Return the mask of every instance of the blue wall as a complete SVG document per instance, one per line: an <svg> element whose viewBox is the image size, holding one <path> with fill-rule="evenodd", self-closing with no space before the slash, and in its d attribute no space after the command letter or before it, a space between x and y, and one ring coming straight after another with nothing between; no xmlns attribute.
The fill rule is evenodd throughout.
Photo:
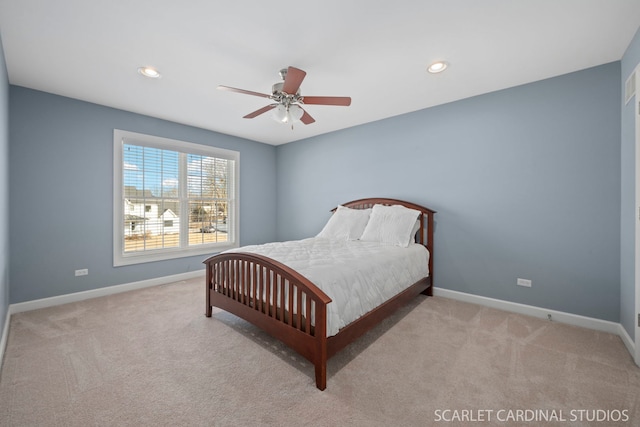
<svg viewBox="0 0 640 427"><path fill-rule="evenodd" d="M10 283L10 302L14 303L201 269L202 256L126 267L112 268L112 131L117 128L241 151L241 245L316 235L329 217L329 209L341 202L366 196L400 197L437 209L435 269L436 286L614 321L621 320L621 300L621 275L628 274L620 260L630 257L620 237L625 228L619 179L626 176L620 160L625 158L625 137L621 135L621 62L617 62L276 147L19 87L8 86L5 70L0 79L0 101L4 99L4 133L10 132L9 214L11 218L9 278L4 280L1 296L7 297L6 282ZM639 56L637 35L624 60L633 61ZM534 281L531 289L514 286L518 276ZM89 276L74 278L74 269L89 268ZM11 113L7 131L7 97ZM0 308L6 313L6 301Z"/></svg>
<svg viewBox="0 0 640 427"><path fill-rule="evenodd" d="M275 147L242 139L20 87L10 86L10 174L9 178L11 227L10 232L10 300L14 303L203 269L202 256L113 268L112 204L113 170L113 132L114 128L240 151L240 202L240 244L261 243L275 239L276 214L275 199L276 154ZM88 268L89 276L74 277L74 269Z"/></svg>
<svg viewBox="0 0 640 427"><path fill-rule="evenodd" d="M9 303L9 201L9 164L8 160L9 154L9 84L3 48L1 38L0 40L0 328L3 328L5 321ZM3 329L0 329L0 334Z"/></svg>
<svg viewBox="0 0 640 427"><path fill-rule="evenodd" d="M355 198L376 196L406 199L437 209L435 235L435 283L438 287L619 322L620 310L620 62L605 65L392 118L277 147L278 233L279 240L299 238L316 234L329 217L329 208ZM516 287L516 278L532 279L533 288Z"/></svg>
<svg viewBox="0 0 640 427"><path fill-rule="evenodd" d="M621 239L621 303L621 311L620 322L632 339L635 339L635 222L636 215L635 198L636 185L635 170L635 102L639 102L640 98L637 94L627 105L623 105L621 117L621 229L620 233ZM627 79L640 62L640 29L632 41L621 61L621 96L624 101L624 87Z"/></svg>

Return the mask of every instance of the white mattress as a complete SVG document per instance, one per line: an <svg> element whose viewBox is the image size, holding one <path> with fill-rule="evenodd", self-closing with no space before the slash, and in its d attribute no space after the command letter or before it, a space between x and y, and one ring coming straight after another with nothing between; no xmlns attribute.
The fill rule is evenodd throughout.
<svg viewBox="0 0 640 427"><path fill-rule="evenodd" d="M294 269L307 278L326 293L333 300L327 307L327 336L333 336L342 328L421 279L428 276L428 250L422 245L412 244L405 248L372 242L354 241L337 241L317 237L302 240L241 247L227 252L247 252L260 254L276 260Z"/></svg>

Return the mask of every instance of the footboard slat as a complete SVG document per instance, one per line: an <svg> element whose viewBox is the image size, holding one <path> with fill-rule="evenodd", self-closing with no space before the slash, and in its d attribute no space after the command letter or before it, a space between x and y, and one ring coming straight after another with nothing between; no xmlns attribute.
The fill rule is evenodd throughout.
<svg viewBox="0 0 640 427"><path fill-rule="evenodd" d="M242 298L241 303L247 304L249 300L249 296L248 289L249 289L248 276L249 265L245 260L242 263L242 271L241 269L242 277L240 282L241 284L241 294Z"/></svg>
<svg viewBox="0 0 640 427"><path fill-rule="evenodd" d="M255 267L259 270L258 283L258 295L263 295L264 293L264 268L257 266ZM259 312L264 313L264 308L263 299L261 298L256 298L258 310Z"/></svg>
<svg viewBox="0 0 640 427"><path fill-rule="evenodd" d="M258 295L257 282L258 275L257 274L257 267L254 263L252 268L251 270L252 278L251 282L252 294L252 303L254 310L258 310L257 304L256 304L259 299L260 298L256 298L256 295Z"/></svg>
<svg viewBox="0 0 640 427"><path fill-rule="evenodd" d="M295 316L296 311L299 311L298 307L293 305L293 295L294 291L293 287L289 281L287 281L287 285L288 303L287 307L289 308L290 314L288 317L288 324L293 327L293 321Z"/></svg>
<svg viewBox="0 0 640 427"><path fill-rule="evenodd" d="M296 286L297 293L296 297L297 307L302 307L302 293ZM298 309L296 315L296 325L302 325L302 309Z"/></svg>
<svg viewBox="0 0 640 427"><path fill-rule="evenodd" d="M311 329L311 320L310 316L307 316L305 320L306 320L305 327L305 331L310 331ZM307 298L306 301L306 313L308 313L312 312L311 309L311 300Z"/></svg>
<svg viewBox="0 0 640 427"><path fill-rule="evenodd" d="M286 323L285 308L286 310L285 302L285 298L286 288L285 290L286 283L285 279L281 276L279 276L279 283L280 301L279 305L280 313L280 317L279 317L281 322Z"/></svg>
<svg viewBox="0 0 640 427"><path fill-rule="evenodd" d="M264 310L264 314L266 314L266 316L271 316L271 290L272 286L271 281L271 276L270 274L266 274L266 287L264 303L265 307Z"/></svg>
<svg viewBox="0 0 640 427"><path fill-rule="evenodd" d="M245 304L245 296L244 287L246 282L245 279L245 262L241 259L238 263L238 292L237 299L241 304Z"/></svg>

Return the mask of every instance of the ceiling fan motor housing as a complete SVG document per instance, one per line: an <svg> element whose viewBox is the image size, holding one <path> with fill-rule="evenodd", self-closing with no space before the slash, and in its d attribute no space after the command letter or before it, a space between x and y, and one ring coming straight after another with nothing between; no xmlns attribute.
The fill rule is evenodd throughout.
<svg viewBox="0 0 640 427"><path fill-rule="evenodd" d="M284 82L279 82L272 85L272 94L278 94L283 93L282 91L283 85L284 87ZM288 94L291 95L298 95L300 94L300 90L299 88L295 94Z"/></svg>

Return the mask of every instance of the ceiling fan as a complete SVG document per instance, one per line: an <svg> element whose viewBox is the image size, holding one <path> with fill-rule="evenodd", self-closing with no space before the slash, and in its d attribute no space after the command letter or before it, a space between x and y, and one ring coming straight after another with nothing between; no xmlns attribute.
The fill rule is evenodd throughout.
<svg viewBox="0 0 640 427"><path fill-rule="evenodd" d="M290 66L288 68L280 70L280 75L283 81L274 84L270 95L257 92L220 85L216 88L223 90L256 96L270 99L275 102L244 116L244 118L250 119L272 110L274 119L284 123L292 123L298 120L307 125L315 122L315 119L308 114L302 107L302 105L322 105L349 106L351 103L351 97L302 96L300 93L300 86L306 75L305 71Z"/></svg>

